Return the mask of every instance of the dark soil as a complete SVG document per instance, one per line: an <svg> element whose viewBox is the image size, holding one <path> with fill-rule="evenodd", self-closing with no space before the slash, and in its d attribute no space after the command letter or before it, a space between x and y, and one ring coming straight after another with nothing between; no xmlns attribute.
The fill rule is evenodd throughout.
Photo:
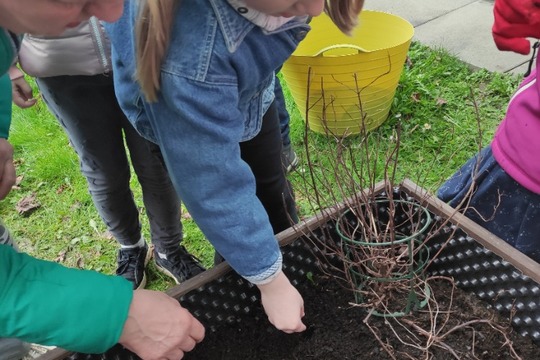
<svg viewBox="0 0 540 360"><path fill-rule="evenodd" d="M311 359L337 360L358 359L506 359L518 358L512 352L511 346L522 360L540 359L540 349L527 337L523 337L513 331L507 320L488 308L486 304L472 295L456 288L452 296L452 286L448 280L433 280L429 282L439 307L435 321L435 311L420 310L406 317L385 319L372 316L367 321L372 330L365 323L367 310L350 304L354 296L333 281L321 276L315 282L298 287L305 299L305 322L308 328L304 333L290 335L284 334L271 326L260 308L256 310L257 316L241 319L238 324L221 326L216 332L207 332L205 340L190 353L184 359L256 360ZM437 341L435 336L430 337L414 328L414 324L428 331L433 327L433 333L441 337L450 330L468 322L472 322ZM492 327L500 327L505 335ZM478 322L488 320L490 324Z"/></svg>

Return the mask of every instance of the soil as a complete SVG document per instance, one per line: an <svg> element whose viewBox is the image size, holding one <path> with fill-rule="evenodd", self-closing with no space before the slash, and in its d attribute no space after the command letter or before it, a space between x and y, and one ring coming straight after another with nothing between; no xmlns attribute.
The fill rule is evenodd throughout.
<svg viewBox="0 0 540 360"><path fill-rule="evenodd" d="M540 350L529 337L523 337L513 331L508 321L493 310L488 310L487 304L478 299L474 295L455 288L453 292L449 280L436 279L428 281L438 305L438 314L434 320L435 311L419 310L408 316L397 318L368 317L367 310L351 304L354 295L323 275L299 287L305 301L305 322L308 328L304 333L288 335L277 330L270 325L261 309L257 309L256 316L241 319L235 324L223 325L214 332L208 332L204 341L193 351L186 354L185 359L233 360L275 360L320 359L331 360L364 359L508 359L519 358L527 360L540 359ZM434 328L431 338L414 326L424 329ZM444 335L457 325L459 328ZM502 329L497 332L494 327ZM466 326L462 324L473 322Z"/></svg>

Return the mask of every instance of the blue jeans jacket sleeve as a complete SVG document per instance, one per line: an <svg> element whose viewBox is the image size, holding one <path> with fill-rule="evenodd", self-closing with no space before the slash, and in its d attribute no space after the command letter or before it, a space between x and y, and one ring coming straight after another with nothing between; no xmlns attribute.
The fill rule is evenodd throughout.
<svg viewBox="0 0 540 360"><path fill-rule="evenodd" d="M223 111L224 104L237 103L237 87L220 87L206 85L182 78L182 87L173 86L179 79L162 77L163 88L169 89L161 101L176 105L166 107L150 105L150 121L157 141L163 149L164 157L181 197L193 218L220 254L224 256L234 269L249 280L256 283L273 275L281 266L280 252L264 208L256 196L255 179L248 165L241 159L239 143L244 132L242 119L242 114ZM195 93L200 99L205 99L204 103L192 97ZM163 121L163 119L174 119L174 121Z"/></svg>
<svg viewBox="0 0 540 360"><path fill-rule="evenodd" d="M255 136L259 131L266 106L264 95L274 78L274 70L288 58L309 27L303 23L289 24L274 35L268 35L238 14L223 0L183 0L177 10L167 56L161 67L161 89L156 103L145 102L137 85L133 83L132 75L135 71L133 39L133 25L137 10L127 2L123 17L108 28L113 46L113 61L116 92L122 107L139 132L160 146L174 184L191 215L207 238L238 273L252 283L262 283L273 277L281 268L282 257L265 210L256 195L255 179L248 165L241 159L239 143Z"/></svg>

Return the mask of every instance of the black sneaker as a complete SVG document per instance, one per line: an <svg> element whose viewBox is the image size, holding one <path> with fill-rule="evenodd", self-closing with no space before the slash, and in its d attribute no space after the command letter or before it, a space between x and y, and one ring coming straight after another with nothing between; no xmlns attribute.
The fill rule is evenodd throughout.
<svg viewBox="0 0 540 360"><path fill-rule="evenodd" d="M121 276L133 283L133 287L135 290L144 288L147 281L145 270L147 264L152 256L152 250L151 252L146 244L144 247L131 248L121 248L118 252L117 262L118 266L116 271L116 275Z"/></svg>
<svg viewBox="0 0 540 360"><path fill-rule="evenodd" d="M291 145L287 146L284 146L282 152L282 162L284 169L285 167L286 174L288 174L296 168L299 164L299 159L295 151L293 150Z"/></svg>
<svg viewBox="0 0 540 360"><path fill-rule="evenodd" d="M186 247L180 245L178 248L171 251L169 249L166 253L166 259L162 258L158 252L154 249L154 258L157 269L173 279L178 284L201 273L206 270L197 258L189 253L185 248Z"/></svg>

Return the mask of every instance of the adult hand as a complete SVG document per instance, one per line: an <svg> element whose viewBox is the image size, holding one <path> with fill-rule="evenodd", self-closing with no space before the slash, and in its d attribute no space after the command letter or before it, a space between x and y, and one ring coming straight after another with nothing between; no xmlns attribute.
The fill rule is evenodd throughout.
<svg viewBox="0 0 540 360"><path fill-rule="evenodd" d="M302 297L283 272L280 272L278 276L269 283L262 285L258 285L261 295L262 303L269 320L276 328L287 333L301 332L305 330L307 326L301 321L304 314L304 305Z"/></svg>
<svg viewBox="0 0 540 360"><path fill-rule="evenodd" d="M25 79L23 72L13 65L9 70L9 73L12 84L12 99L14 104L23 109L28 108L34 105L38 101L33 96L33 92L31 87Z"/></svg>
<svg viewBox="0 0 540 360"><path fill-rule="evenodd" d="M135 290L128 316L119 343L145 360L182 359L185 352L191 351L204 337L205 331L203 325L174 299L160 292L145 290Z"/></svg>
<svg viewBox="0 0 540 360"><path fill-rule="evenodd" d="M525 55L529 53L531 48L528 37L536 38L540 38L540 0L495 0L494 9L494 23L492 29L493 38L499 50L512 51Z"/></svg>
<svg viewBox="0 0 540 360"><path fill-rule="evenodd" d="M0 138L0 200L3 200L7 195L16 181L16 174L15 167L13 163L13 148L11 144L4 138Z"/></svg>

